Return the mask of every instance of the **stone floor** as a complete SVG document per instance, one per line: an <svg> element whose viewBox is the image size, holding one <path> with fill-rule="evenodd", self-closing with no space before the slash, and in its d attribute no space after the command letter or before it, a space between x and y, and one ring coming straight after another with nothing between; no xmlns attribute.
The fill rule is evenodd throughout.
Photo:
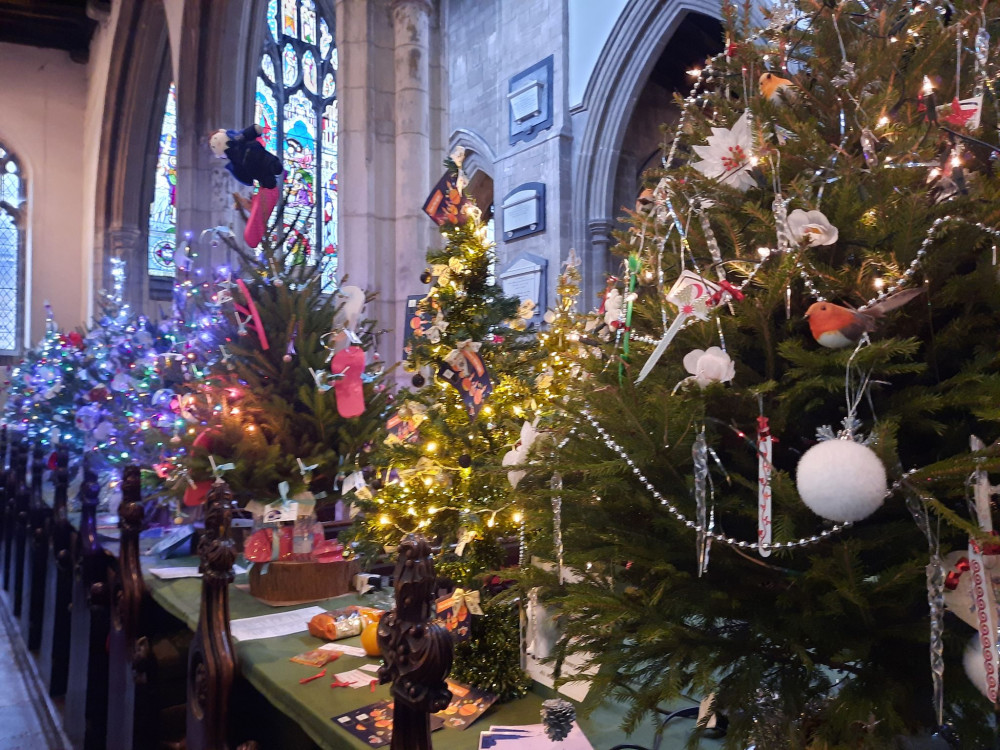
<svg viewBox="0 0 1000 750"><path fill-rule="evenodd" d="M6 597L0 591L0 750L64 750L70 747L54 718L55 709L47 698L32 660L25 649L15 622L11 615Z"/></svg>

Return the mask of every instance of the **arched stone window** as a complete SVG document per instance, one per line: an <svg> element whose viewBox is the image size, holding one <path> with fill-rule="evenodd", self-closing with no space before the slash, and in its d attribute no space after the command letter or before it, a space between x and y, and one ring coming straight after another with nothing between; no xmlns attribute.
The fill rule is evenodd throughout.
<svg viewBox="0 0 1000 750"><path fill-rule="evenodd" d="M286 199L280 220L284 230L289 232L288 244L309 264L323 263L324 289L334 289L337 260L338 150L337 73L338 59L332 15L324 12L322 0L270 0L267 4L266 32L255 87L255 121L264 128L264 142L267 149L281 156L285 167L284 192Z"/></svg>
<svg viewBox="0 0 1000 750"><path fill-rule="evenodd" d="M21 353L26 302L24 296L25 257L27 236L26 231L26 182L20 163L4 144L0 143L0 356L16 357Z"/></svg>
<svg viewBox="0 0 1000 750"><path fill-rule="evenodd" d="M175 269L173 256L176 248L176 200L177 122L175 85L171 83L166 94L159 139L158 152L154 176L153 195L149 210L148 223L147 262L151 299L170 299Z"/></svg>

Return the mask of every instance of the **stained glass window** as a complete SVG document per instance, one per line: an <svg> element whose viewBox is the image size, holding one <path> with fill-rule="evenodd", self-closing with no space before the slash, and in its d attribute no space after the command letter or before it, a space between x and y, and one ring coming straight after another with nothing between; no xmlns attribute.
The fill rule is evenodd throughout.
<svg viewBox="0 0 1000 750"><path fill-rule="evenodd" d="M176 99L175 86L171 82L167 94L161 128L152 199L149 212L147 269L150 277L173 277L175 272L173 256L176 245L176 212L175 201L176 179Z"/></svg>
<svg viewBox="0 0 1000 750"><path fill-rule="evenodd" d="M19 349L19 333L21 326L21 306L25 231L23 224L26 192L23 175L17 159L0 143L0 354L17 354Z"/></svg>
<svg viewBox="0 0 1000 750"><path fill-rule="evenodd" d="M255 119L264 129L263 140L266 148L281 157L285 167L284 202L281 215L282 231L294 256L309 264L323 263L324 290L334 289L337 260L338 150L338 113L336 96L337 54L332 17L325 17L323 4L318 0L269 0L267 7L267 34L264 39L262 60L256 81Z"/></svg>

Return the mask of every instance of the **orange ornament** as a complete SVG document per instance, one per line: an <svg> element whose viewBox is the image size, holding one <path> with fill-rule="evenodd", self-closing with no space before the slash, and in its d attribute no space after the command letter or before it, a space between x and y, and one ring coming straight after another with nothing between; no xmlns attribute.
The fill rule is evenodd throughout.
<svg viewBox="0 0 1000 750"><path fill-rule="evenodd" d="M378 621L376 620L368 623L363 630L360 637L362 647L368 656L373 657L381 657L381 650L379 646L377 637Z"/></svg>

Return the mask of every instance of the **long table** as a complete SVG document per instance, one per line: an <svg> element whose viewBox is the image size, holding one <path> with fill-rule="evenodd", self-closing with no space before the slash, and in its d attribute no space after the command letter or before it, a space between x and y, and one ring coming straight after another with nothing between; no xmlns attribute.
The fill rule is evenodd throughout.
<svg viewBox="0 0 1000 750"><path fill-rule="evenodd" d="M364 748L369 746L334 724L333 717L390 697L388 686L330 689L333 674L376 663L377 659L362 659L344 655L328 665L326 677L302 685L298 680L315 674L315 669L289 661L293 656L319 647L324 642L303 632L292 635L237 642L236 649L240 669L244 677L263 698L298 725L315 744L322 748ZM480 732L494 725L519 725L540 723L541 702L554 693L536 683L535 689L522 699L491 707L475 724L464 730L444 728L434 733L433 742L436 750L477 750ZM609 704L599 707L587 717L579 719L581 727L596 750L606 750L623 742L652 747L655 729L652 722L646 722L627 739L619 727L625 708L619 705ZM146 573L146 584L154 601L194 630L199 616L201 584L197 578L162 580ZM230 588L230 612L233 620L297 609L304 607L271 607L248 594L246 577L243 573ZM668 727L661 745L664 750L682 747L694 725L691 721L682 720ZM361 596L351 594L315 603L326 609L336 609L352 604L366 604ZM143 567L197 566L197 558L177 558L166 561L151 561L145 557ZM360 646L360 637L342 640L347 645ZM703 742L704 747L717 746L715 742Z"/></svg>

